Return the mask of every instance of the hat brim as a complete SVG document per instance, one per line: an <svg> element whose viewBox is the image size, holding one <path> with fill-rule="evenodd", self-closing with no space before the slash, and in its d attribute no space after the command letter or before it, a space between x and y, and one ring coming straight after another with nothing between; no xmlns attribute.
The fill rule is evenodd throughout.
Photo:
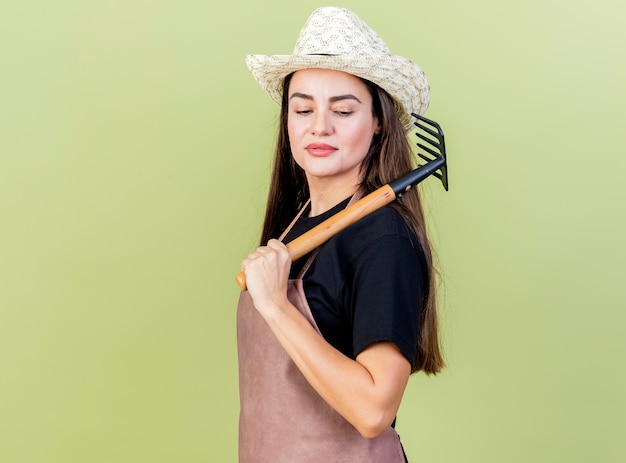
<svg viewBox="0 0 626 463"><path fill-rule="evenodd" d="M424 114L429 105L430 97L430 88L425 75L418 65L406 58L394 55L369 55L365 56L333 55L247 55L246 62L249 70L260 85L277 103L281 103L283 82L285 77L293 72L304 69L328 69L346 72L368 80L376 84L388 92L395 100L402 125L409 131L413 126L411 113Z"/></svg>

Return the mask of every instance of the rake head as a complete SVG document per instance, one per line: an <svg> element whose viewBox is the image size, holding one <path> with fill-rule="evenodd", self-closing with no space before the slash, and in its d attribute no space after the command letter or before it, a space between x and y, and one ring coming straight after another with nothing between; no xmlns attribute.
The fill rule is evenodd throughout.
<svg viewBox="0 0 626 463"><path fill-rule="evenodd" d="M435 122L417 114L411 114L419 120L413 124L421 130L415 133L424 143L418 142L417 146L422 150L416 154L426 162L404 176L389 183L397 199L422 181L432 175L441 180L446 192L448 189L448 179L446 155L443 131L439 125Z"/></svg>
<svg viewBox="0 0 626 463"><path fill-rule="evenodd" d="M446 154L444 135L442 128L439 124L418 114L412 113L412 115L418 120L413 123L420 130L415 133L425 144L418 142L417 146L422 150L417 152L417 155L427 163L418 166L425 166L431 164L434 169L430 174L440 179L446 191L448 191L448 176Z"/></svg>

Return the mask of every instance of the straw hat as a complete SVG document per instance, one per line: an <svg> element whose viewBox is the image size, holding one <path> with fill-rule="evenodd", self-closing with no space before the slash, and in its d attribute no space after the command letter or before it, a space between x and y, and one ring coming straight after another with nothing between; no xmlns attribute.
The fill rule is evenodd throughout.
<svg viewBox="0 0 626 463"><path fill-rule="evenodd" d="M283 81L287 75L300 69L317 68L343 71L371 81L384 89L394 98L401 121L408 132L413 127L411 112L422 114L427 110L430 98L430 90L426 77L421 69L411 60L391 54L387 46L374 30L350 10L336 7L324 7L315 10L304 25L298 38L292 55L247 55L246 60L247 66L260 85L276 102L281 103Z"/></svg>

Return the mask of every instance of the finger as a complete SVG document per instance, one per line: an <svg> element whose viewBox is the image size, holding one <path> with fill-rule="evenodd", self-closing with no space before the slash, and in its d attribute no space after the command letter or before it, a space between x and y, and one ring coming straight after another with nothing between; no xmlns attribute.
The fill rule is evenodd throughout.
<svg viewBox="0 0 626 463"><path fill-rule="evenodd" d="M273 250L279 251L280 250L287 250L287 249L286 245L282 242L278 240L274 239L272 239L268 241L267 247Z"/></svg>
<svg viewBox="0 0 626 463"><path fill-rule="evenodd" d="M255 251L251 252L248 256L249 259L254 259L262 257L275 251L272 250L265 246L264 246L257 248Z"/></svg>

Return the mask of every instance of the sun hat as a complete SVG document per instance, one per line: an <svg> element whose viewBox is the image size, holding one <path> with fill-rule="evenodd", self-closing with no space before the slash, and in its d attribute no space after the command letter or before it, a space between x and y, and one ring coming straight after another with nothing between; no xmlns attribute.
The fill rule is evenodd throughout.
<svg viewBox="0 0 626 463"><path fill-rule="evenodd" d="M413 126L411 113L424 114L430 102L430 88L425 75L418 65L406 58L392 54L387 46L377 33L353 12L345 8L333 7L323 7L315 10L306 21L299 35L292 55L246 55L246 62L250 71L261 86L277 103L281 103L283 81L286 76L295 71L304 69L317 68L343 71L368 80L376 84L388 92L394 100L402 123L408 132Z"/></svg>

